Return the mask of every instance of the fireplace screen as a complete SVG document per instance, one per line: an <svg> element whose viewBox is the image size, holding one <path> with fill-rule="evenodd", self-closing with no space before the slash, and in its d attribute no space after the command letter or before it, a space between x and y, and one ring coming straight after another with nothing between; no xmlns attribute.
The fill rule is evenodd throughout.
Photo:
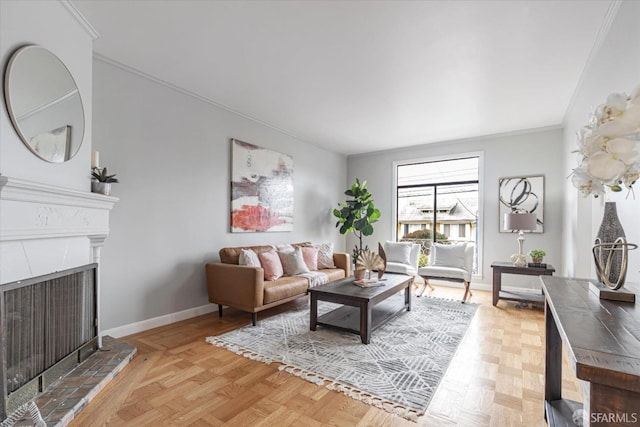
<svg viewBox="0 0 640 427"><path fill-rule="evenodd" d="M2 387L4 394L2 413L2 419L16 407L34 397L33 395L43 391L48 384L67 373L66 369L72 369L97 348L96 299L95 263L85 266L17 282L0 285L0 306L1 310L0 323L2 331Z"/></svg>

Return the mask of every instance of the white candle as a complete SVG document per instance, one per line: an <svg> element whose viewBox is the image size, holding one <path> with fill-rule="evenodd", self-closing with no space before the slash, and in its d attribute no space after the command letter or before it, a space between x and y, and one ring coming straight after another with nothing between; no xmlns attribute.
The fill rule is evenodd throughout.
<svg viewBox="0 0 640 427"><path fill-rule="evenodd" d="M92 168L99 168L99 152L95 150L93 152L92 150L92 155L91 164Z"/></svg>

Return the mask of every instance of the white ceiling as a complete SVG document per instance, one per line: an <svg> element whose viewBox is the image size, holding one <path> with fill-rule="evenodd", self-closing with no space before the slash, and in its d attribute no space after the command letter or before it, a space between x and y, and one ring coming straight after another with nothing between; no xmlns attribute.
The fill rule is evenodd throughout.
<svg viewBox="0 0 640 427"><path fill-rule="evenodd" d="M73 3L101 35L94 43L96 53L281 130L297 138L340 153L353 154L560 124L607 15L611 1L209 1L112 1L77 1Z"/></svg>

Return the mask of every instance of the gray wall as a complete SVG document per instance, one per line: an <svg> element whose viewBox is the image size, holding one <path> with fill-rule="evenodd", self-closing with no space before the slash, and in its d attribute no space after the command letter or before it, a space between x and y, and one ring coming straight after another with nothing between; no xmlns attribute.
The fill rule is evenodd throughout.
<svg viewBox="0 0 640 427"><path fill-rule="evenodd" d="M287 243L297 241L333 241L338 249L344 249L344 239L334 227L331 210L342 197L346 181L346 158L300 141L275 130L96 58L94 62L94 119L93 148L100 151L100 166L107 166L110 173L116 173L121 182L113 185L113 195L120 198L112 213L111 233L102 251L102 329L109 329L198 307L208 304L204 268L206 262L219 259L216 251L225 246ZM294 156L294 231L274 233L229 233L230 138L232 137Z"/></svg>
<svg viewBox="0 0 640 427"><path fill-rule="evenodd" d="M587 124L591 109L605 102L608 95L614 92L624 92L628 94L640 84L640 26L637 21L640 16L640 1L622 1L615 17L611 23L609 31L583 73L581 81L574 96L573 103L565 118L564 146L565 162L565 172L567 176L577 165L576 154L571 152L577 148L576 131ZM565 202L564 233L563 238L565 242L564 262L566 266L564 273L569 276L595 278L595 272L592 261L591 250L603 213L603 198L583 198L568 181L565 185ZM640 243L640 182L635 187L635 198L625 192L607 195L608 200L617 202L618 214L629 242ZM629 253L628 281L640 282L640 249Z"/></svg>
<svg viewBox="0 0 640 427"><path fill-rule="evenodd" d="M490 264L494 261L507 261L510 255L517 252L516 234L499 232L498 206L498 181L500 177L539 175L545 175L544 234L525 233L525 250L542 247L547 253L546 262L559 268L561 263L562 245L561 234L562 200L565 176L562 166L562 131L557 128L517 134L476 138L459 141L452 141L350 157L348 161L348 179L353 182L356 177L367 180L369 190L373 193L376 206L382 210L382 218L376 225L374 235L365 240L370 247L376 247L376 242L394 238L395 224L392 213L394 184L393 175L393 162L448 156L471 152L483 152L484 161L480 185L482 194L481 220L485 237L481 240L482 257L481 262L483 277L473 282L491 283L491 273ZM523 277L505 277L504 284L532 288L539 286L534 279ZM346 243L350 249L356 240L349 238Z"/></svg>
<svg viewBox="0 0 640 427"><path fill-rule="evenodd" d="M18 178L81 191L90 191L90 163L92 123L92 44L93 38L79 22L61 2L44 0L35 1L0 1L0 60L3 70L16 49L22 46L32 44L40 45L55 54L68 68L78 87L85 113L84 140L76 156L64 163L49 163L34 155L25 145L14 130L3 101L0 110L0 173L7 177ZM1 84L0 92L5 87Z"/></svg>

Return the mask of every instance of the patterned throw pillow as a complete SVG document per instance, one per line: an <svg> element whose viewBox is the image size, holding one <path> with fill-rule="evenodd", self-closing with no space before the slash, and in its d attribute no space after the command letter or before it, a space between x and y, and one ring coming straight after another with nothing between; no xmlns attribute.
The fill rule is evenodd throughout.
<svg viewBox="0 0 640 427"><path fill-rule="evenodd" d="M305 263L307 267L310 271L318 271L318 259L319 247L306 246L301 248L303 257Z"/></svg>
<svg viewBox="0 0 640 427"><path fill-rule="evenodd" d="M264 280L271 281L276 280L283 275L283 268L279 257L275 249L271 249L271 250L264 252L258 254L261 265L264 270Z"/></svg>
<svg viewBox="0 0 640 427"><path fill-rule="evenodd" d="M254 267L261 267L260 260L258 256L253 250L249 249L241 249L239 257L239 265L242 265Z"/></svg>
<svg viewBox="0 0 640 427"><path fill-rule="evenodd" d="M298 247L292 252L285 251L287 252L277 252L281 262L283 269L285 275L292 276L298 274L304 273L308 273L309 271L304 261L303 255L302 248Z"/></svg>
<svg viewBox="0 0 640 427"><path fill-rule="evenodd" d="M318 248L318 266L317 264L318 269L329 269L336 268L333 258L333 243L325 243L321 244L313 245Z"/></svg>

